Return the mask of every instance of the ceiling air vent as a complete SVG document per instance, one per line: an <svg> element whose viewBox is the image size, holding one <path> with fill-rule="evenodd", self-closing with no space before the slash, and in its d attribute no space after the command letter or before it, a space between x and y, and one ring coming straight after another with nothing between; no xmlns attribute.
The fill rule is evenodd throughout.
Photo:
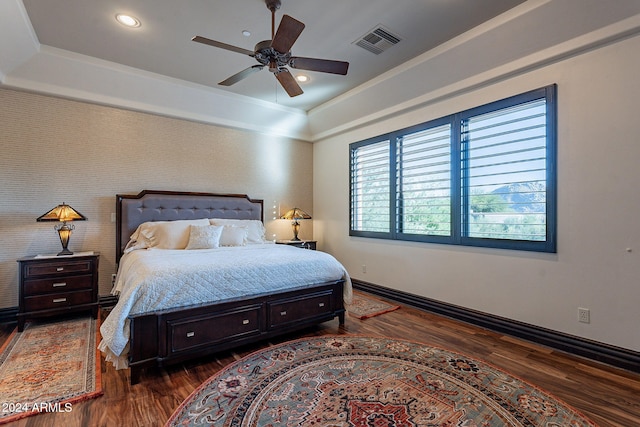
<svg viewBox="0 0 640 427"><path fill-rule="evenodd" d="M381 53L401 41L400 37L381 25L379 25L353 43L377 55Z"/></svg>

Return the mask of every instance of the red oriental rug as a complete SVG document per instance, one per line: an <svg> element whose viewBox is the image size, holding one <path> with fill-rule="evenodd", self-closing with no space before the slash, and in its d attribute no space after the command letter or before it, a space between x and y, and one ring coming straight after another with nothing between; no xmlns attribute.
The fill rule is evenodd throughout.
<svg viewBox="0 0 640 427"><path fill-rule="evenodd" d="M257 352L233 363L206 381L181 404L168 421L167 426L298 426L336 427L495 426L596 426L590 420L542 390L488 364L457 353L413 342L377 337L361 337L327 336L302 339L274 346Z"/></svg>
<svg viewBox="0 0 640 427"><path fill-rule="evenodd" d="M23 332L18 333L17 328L7 340L0 351L0 424L45 412L72 412L74 403L102 395L100 359L97 348L96 336L98 332L99 322L91 318L79 318L64 321L49 323L27 323Z"/></svg>

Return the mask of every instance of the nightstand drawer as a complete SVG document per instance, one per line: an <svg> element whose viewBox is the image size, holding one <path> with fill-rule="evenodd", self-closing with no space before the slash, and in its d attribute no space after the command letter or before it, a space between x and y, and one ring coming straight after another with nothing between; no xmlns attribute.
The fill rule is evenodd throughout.
<svg viewBox="0 0 640 427"><path fill-rule="evenodd" d="M64 292L88 289L92 290L93 279L93 275L82 275L78 276L71 276L55 278L28 280L24 280L24 296L27 297L46 293L57 292Z"/></svg>
<svg viewBox="0 0 640 427"><path fill-rule="evenodd" d="M23 279L27 279L36 277L56 275L64 275L80 273L91 273L93 272L91 260L64 260L62 263L59 259L54 262L47 262L28 264L25 269L25 275Z"/></svg>
<svg viewBox="0 0 640 427"><path fill-rule="evenodd" d="M26 297L24 299L24 306L26 311L35 311L53 309L57 309L74 306L82 304L88 304L93 302L93 290L85 290L87 291L65 292L45 295Z"/></svg>

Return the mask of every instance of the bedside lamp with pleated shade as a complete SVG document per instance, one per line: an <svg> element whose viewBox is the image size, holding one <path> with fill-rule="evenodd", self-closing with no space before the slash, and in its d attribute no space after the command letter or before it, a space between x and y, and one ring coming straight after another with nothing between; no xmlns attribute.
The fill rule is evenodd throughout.
<svg viewBox="0 0 640 427"><path fill-rule="evenodd" d="M294 235L292 241L300 241L298 234L300 226L299 220L304 219L311 219L312 217L308 214L302 210L294 207L294 208L288 211L283 215L282 214L281 219L286 219L292 221L292 227Z"/></svg>
<svg viewBox="0 0 640 427"><path fill-rule="evenodd" d="M73 253L67 248L70 236L75 227L73 224L67 224L68 222L77 221L84 221L88 219L83 215L68 205L63 202L63 204L57 206L41 216L37 218L38 222L58 222L62 223L57 225L53 228L58 232L63 250L57 254L58 256L63 255L72 255Z"/></svg>

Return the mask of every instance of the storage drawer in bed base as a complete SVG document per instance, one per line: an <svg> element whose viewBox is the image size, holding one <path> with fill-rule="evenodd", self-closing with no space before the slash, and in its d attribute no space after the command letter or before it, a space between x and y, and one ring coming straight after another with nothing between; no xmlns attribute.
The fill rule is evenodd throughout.
<svg viewBox="0 0 640 427"><path fill-rule="evenodd" d="M226 312L192 317L184 320L167 320L166 325L168 336L168 354L175 354L185 350L192 351L198 348L217 344L224 341L241 339L250 336L260 334L262 311L260 305L253 305Z"/></svg>
<svg viewBox="0 0 640 427"><path fill-rule="evenodd" d="M130 316L130 338L129 365L131 369L131 385L138 382L141 369L152 366L162 366L182 362L258 341L320 323L339 317L340 324L344 324L343 281L337 281L308 288L209 305L199 305Z"/></svg>
<svg viewBox="0 0 640 427"><path fill-rule="evenodd" d="M316 317L323 317L333 312L332 301L332 292L330 289L325 291L313 293L308 295L296 296L275 300L267 303L268 324L269 330L276 330L280 327L295 324L302 321L314 319Z"/></svg>

